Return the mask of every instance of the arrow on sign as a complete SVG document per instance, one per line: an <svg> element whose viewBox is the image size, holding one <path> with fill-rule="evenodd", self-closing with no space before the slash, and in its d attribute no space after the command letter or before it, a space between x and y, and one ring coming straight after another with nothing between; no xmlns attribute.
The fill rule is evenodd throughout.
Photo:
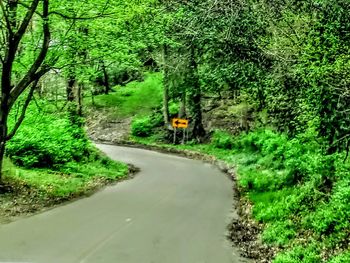
<svg viewBox="0 0 350 263"><path fill-rule="evenodd" d="M189 121L185 119L183 119L175 118L174 120L173 118L172 125L175 128L188 128Z"/></svg>

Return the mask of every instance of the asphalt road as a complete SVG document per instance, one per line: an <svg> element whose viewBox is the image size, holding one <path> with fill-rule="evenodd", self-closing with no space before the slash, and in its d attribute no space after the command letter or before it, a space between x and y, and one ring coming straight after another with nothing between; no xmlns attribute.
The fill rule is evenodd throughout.
<svg viewBox="0 0 350 263"><path fill-rule="evenodd" d="M65 263L232 263L241 262L225 238L226 228L232 215L232 184L228 178L214 167L200 162L144 150L104 145L98 146L112 158L137 165L142 170L135 178L108 188L92 196L48 211L29 218L25 218L9 224L0 226L0 262Z"/></svg>

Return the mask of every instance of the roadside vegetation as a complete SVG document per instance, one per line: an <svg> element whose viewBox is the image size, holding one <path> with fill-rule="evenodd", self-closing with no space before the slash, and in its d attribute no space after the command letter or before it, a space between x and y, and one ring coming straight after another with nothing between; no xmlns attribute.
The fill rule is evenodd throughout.
<svg viewBox="0 0 350 263"><path fill-rule="evenodd" d="M147 113L136 105L128 109L133 113L128 115L133 118L131 127L130 142L158 147L162 149L188 150L212 156L236 168L238 189L244 204L250 204L252 208L250 216L263 230L258 237L261 242L280 251L272 262L348 262L350 258L349 247L350 225L350 191L350 179L349 175L350 163L346 158L346 152L329 155L324 155L316 134L316 130L311 129L291 139L284 133L280 133L271 128L257 128L253 131L234 135L223 130L215 129L211 131L210 136L205 143L198 144L194 139L184 144L173 145L169 142L168 131L164 130L164 123L158 101L154 101ZM113 98L120 96L126 91L136 95L130 89L157 92L153 93L153 97L159 97L162 89L149 86L139 82L135 82L125 87L125 91L117 91L109 96L102 95L96 98L101 104ZM172 117L178 116L178 104L172 102ZM131 105L133 101L138 99L125 96L123 105ZM330 171L334 170L334 179L329 182ZM130 104L126 101L130 99Z"/></svg>
<svg viewBox="0 0 350 263"><path fill-rule="evenodd" d="M127 177L128 173L127 165L112 161L97 150L87 136L85 126L85 101L98 94L108 94L116 84L124 85L132 80L143 79L140 56L136 55L147 47L143 43L148 39L135 27L147 22L148 17L145 13L148 6L153 2L123 1L117 3L108 1L86 1L80 2L48 0L35 0L27 1L1 1L0 20L1 20L0 71L0 220L25 213L32 213L41 209L91 192L104 185Z"/></svg>
<svg viewBox="0 0 350 263"><path fill-rule="evenodd" d="M161 73L146 73L142 81L130 82L124 86L118 85L113 88L115 91L107 95L106 94L95 96L86 102L88 109L101 110L106 110L107 118L111 120L127 118L137 116L139 117L148 115L160 107L162 99L162 83L163 79Z"/></svg>
<svg viewBox="0 0 350 263"><path fill-rule="evenodd" d="M26 213L32 213L46 207L90 193L107 184L127 177L128 173L127 165L116 162L103 155L88 139L82 127L72 125L69 116L65 110L59 112L55 106L45 101L38 101L29 106L25 120L14 137L8 144L6 153L8 157L4 162L3 175L3 185L0 189L0 209L1 213L0 220ZM11 114L10 125L15 123L16 114Z"/></svg>
<svg viewBox="0 0 350 263"><path fill-rule="evenodd" d="M350 200L349 161L350 143L350 6L348 0L297 1L263 0L192 0L188 1L172 0L113 1L103 0L70 1L46 0L10 0L1 2L0 90L0 203L1 215L22 213L18 210L36 211L40 208L84 193L98 185L124 177L127 172L125 165L111 161L96 150L85 134L87 125L91 139L117 142L121 138L136 142L197 151L214 156L236 166L239 190L248 207L252 206L250 216L264 227L259 240L280 252L270 261L276 262L335 263L349 262L350 231L349 222ZM170 121L175 117L189 119L188 139L184 143L182 131L178 130L176 145L169 144L174 140ZM117 130L126 133L124 137L114 133L104 134Z"/></svg>

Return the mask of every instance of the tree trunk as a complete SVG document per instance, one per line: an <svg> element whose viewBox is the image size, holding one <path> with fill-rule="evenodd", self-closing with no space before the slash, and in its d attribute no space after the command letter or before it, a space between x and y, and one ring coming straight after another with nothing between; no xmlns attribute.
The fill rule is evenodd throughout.
<svg viewBox="0 0 350 263"><path fill-rule="evenodd" d="M8 112L5 105L4 106L2 102L0 116L0 185L2 181L2 175L3 175L2 171L3 167L3 161L5 153L5 145L6 147L8 129L7 126Z"/></svg>
<svg viewBox="0 0 350 263"><path fill-rule="evenodd" d="M170 123L169 104L169 92L168 85L164 84L163 97L163 111L164 121L165 125L168 125Z"/></svg>
<svg viewBox="0 0 350 263"><path fill-rule="evenodd" d="M181 98L179 110L179 118L185 118L187 117L186 108L186 92L184 91L181 96Z"/></svg>
<svg viewBox="0 0 350 263"><path fill-rule="evenodd" d="M163 89L163 113L165 126L168 126L170 122L169 105L169 69L167 64L168 48L166 45L164 45L163 50L163 66L164 70Z"/></svg>
<svg viewBox="0 0 350 263"><path fill-rule="evenodd" d="M202 121L202 116L201 97L201 91L200 89L196 89L191 93L192 113L193 127L192 134L192 138L195 139L200 142L202 139L206 134Z"/></svg>
<svg viewBox="0 0 350 263"><path fill-rule="evenodd" d="M77 84L75 74L73 71L71 71L67 81L66 92L68 107L68 112L70 121L72 125L78 125L79 123L78 105L77 90Z"/></svg>
<svg viewBox="0 0 350 263"><path fill-rule="evenodd" d="M77 113L79 117L83 117L83 87L84 89L83 83L82 85L81 83L77 85Z"/></svg>
<svg viewBox="0 0 350 263"><path fill-rule="evenodd" d="M111 90L110 87L109 78L108 74L104 61L102 61L101 64L102 69L103 73L103 78L104 78L103 82L105 89L105 94L108 95L110 90Z"/></svg>
<svg viewBox="0 0 350 263"><path fill-rule="evenodd" d="M201 97L202 97L200 84L198 76L198 66L195 57L195 50L193 46L191 49L189 78L189 84L191 88L189 92L190 97L191 111L192 119L193 123L192 138L200 142L206 133L202 121L202 114Z"/></svg>
<svg viewBox="0 0 350 263"><path fill-rule="evenodd" d="M2 182L3 172L3 161L5 153L5 151L6 141L3 141L2 137L1 139L0 146L0 172L1 170L0 175L0 186Z"/></svg>
<svg viewBox="0 0 350 263"><path fill-rule="evenodd" d="M76 85L76 80L74 75L72 72L72 75L71 73L67 82L66 93L67 98L67 102L74 102L75 98L74 91L75 83Z"/></svg>

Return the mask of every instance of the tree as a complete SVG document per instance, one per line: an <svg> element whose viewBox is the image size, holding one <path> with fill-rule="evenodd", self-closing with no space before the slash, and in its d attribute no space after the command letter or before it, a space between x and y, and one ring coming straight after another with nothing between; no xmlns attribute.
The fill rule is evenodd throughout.
<svg viewBox="0 0 350 263"><path fill-rule="evenodd" d="M45 61L49 49L50 43L49 0L32 0L28 6L25 1L13 0L6 1L0 0L1 12L1 30L3 36L1 40L1 89L0 112L0 181L2 177L2 164L5 152L6 142L13 137L24 119L25 113L32 97L37 83L42 76L50 70L49 66ZM12 107L19 98L29 88L30 88L20 116L12 130L8 130L8 118ZM27 36L36 34L40 35L41 45L35 47L34 51L35 57L29 55L28 52L33 52L32 47L27 45L24 40L27 40ZM18 70L20 60L25 56L30 58L27 66L28 70ZM34 19L42 25L31 27L29 31L30 24Z"/></svg>

